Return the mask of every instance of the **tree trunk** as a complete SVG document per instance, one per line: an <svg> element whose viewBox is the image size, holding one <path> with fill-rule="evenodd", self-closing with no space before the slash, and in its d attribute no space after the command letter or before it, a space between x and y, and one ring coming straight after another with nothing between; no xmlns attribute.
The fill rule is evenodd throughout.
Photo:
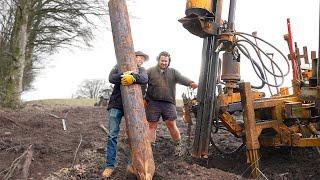
<svg viewBox="0 0 320 180"><path fill-rule="evenodd" d="M141 89L140 85L136 84L128 86L121 86L121 92L128 137L131 150L131 154L132 164L129 166L132 171L129 173L134 173L139 180L151 180L153 177L155 169L151 145L147 138L148 124L146 118ZM137 72L138 70L137 65L134 59L135 57L128 14L126 4L124 0L110 0L108 4L109 6L110 18L116 55L118 64L123 72L131 70Z"/></svg>
<svg viewBox="0 0 320 180"><path fill-rule="evenodd" d="M10 107L15 108L21 106L21 99L22 85L23 75L25 64L25 60L27 40L27 29L28 19L29 13L30 1L26 0L20 0L20 1L16 10L15 17L14 25L12 30L10 44L10 52L12 56L11 61L8 62L9 76L8 74L5 96L4 101L4 105Z"/></svg>

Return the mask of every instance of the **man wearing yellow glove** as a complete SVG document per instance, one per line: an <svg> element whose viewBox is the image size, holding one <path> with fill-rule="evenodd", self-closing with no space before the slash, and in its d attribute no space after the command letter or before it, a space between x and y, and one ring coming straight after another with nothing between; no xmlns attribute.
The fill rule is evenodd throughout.
<svg viewBox="0 0 320 180"><path fill-rule="evenodd" d="M104 170L102 174L103 177L110 177L114 169L116 161L117 144L117 140L120 129L120 125L122 117L124 114L121 96L120 86L128 86L134 84L140 84L142 89L143 96L145 96L146 89L146 85L148 81L147 71L142 67L141 67L143 63L149 59L148 55L140 51L135 52L135 56L136 54L135 60L139 69L139 73L137 75L131 71L121 72L117 65L112 69L109 75L109 82L115 85L112 93L110 97L109 103L107 108L108 112L107 117L108 128L109 132L107 140L105 155L106 161L104 165Z"/></svg>

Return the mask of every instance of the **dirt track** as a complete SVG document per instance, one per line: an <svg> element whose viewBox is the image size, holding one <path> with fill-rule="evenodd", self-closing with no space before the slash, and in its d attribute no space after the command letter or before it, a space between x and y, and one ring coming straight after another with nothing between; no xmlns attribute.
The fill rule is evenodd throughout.
<svg viewBox="0 0 320 180"><path fill-rule="evenodd" d="M35 104L30 104L20 111L13 111L6 109L0 109L0 177L2 180L9 170L12 172L13 179L18 179L21 174L21 169L24 162L24 158L17 164L15 170L9 168L13 161L24 153L31 143L33 146L33 160L30 167L30 178L35 179L101 179L102 166L104 159L104 150L106 135L99 126L100 123L105 125L106 117L105 107L80 107L58 106L43 106ZM154 150L156 169L155 179L222 179L226 180L231 179L243 179L248 171L246 163L245 152L245 148L240 149L237 153L229 155L219 153L215 148L211 148L212 155L206 160L197 160L193 159L188 155L181 157L176 157L172 155L173 147L170 141L170 137L165 127L161 124L158 130L158 136ZM312 149L302 149L281 148L277 149L261 149L261 170L268 179L320 179L319 160L319 155ZM118 155L118 162L115 173L111 179L127 179L125 170L129 157L128 148L125 141L126 140L124 122L122 126ZM219 131L219 135L215 135L215 140L219 139L219 146L229 151L233 150L241 144L224 131ZM186 126L179 117L178 124L181 131L184 143L186 139ZM52 114L62 117L67 116L66 120L67 130L64 132L61 120L49 115ZM73 168L71 168L81 137L82 139L78 153ZM266 179L261 176L258 179Z"/></svg>

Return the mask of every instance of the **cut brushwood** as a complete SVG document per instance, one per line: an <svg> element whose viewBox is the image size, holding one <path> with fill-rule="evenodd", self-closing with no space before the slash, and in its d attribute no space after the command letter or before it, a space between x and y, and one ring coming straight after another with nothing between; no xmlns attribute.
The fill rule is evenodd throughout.
<svg viewBox="0 0 320 180"><path fill-rule="evenodd" d="M51 116L55 118L60 119L61 119L62 124L64 132L65 131L67 130L66 121L66 120L68 113L67 111L65 115L64 117L65 118L63 118L51 113L47 113Z"/></svg>
<svg viewBox="0 0 320 180"><path fill-rule="evenodd" d="M108 134L108 130L106 128L103 124L100 124L99 127L107 134Z"/></svg>
<svg viewBox="0 0 320 180"><path fill-rule="evenodd" d="M58 119L60 119L62 118L58 116L51 113L48 113L49 115Z"/></svg>
<svg viewBox="0 0 320 180"><path fill-rule="evenodd" d="M6 173L4 177L2 178L5 180L7 180L11 178L15 170L20 164L21 160L28 154L29 150L30 148L31 150L32 145L30 145L28 149L20 156L13 161L10 166L6 171ZM32 158L32 153L31 155L31 160Z"/></svg>
<svg viewBox="0 0 320 180"><path fill-rule="evenodd" d="M0 117L6 120L19 127L22 127L12 119L8 117L1 115Z"/></svg>
<svg viewBox="0 0 320 180"><path fill-rule="evenodd" d="M33 153L33 149L32 145L30 145L27 150L26 157L23 167L22 172L21 179L23 180L27 180L29 176L29 171L30 165L32 161Z"/></svg>
<svg viewBox="0 0 320 180"><path fill-rule="evenodd" d="M82 134L80 134L80 141L76 150L75 153L72 164L71 168L72 167L74 167L74 163L75 163L78 152L81 145L83 139L82 138Z"/></svg>

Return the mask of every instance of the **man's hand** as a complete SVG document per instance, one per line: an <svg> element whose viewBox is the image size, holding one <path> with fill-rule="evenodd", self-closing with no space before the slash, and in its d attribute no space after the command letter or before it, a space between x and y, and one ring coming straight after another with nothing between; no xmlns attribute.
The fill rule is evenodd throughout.
<svg viewBox="0 0 320 180"><path fill-rule="evenodd" d="M132 75L133 71L125 71L127 72L123 72L123 75Z"/></svg>
<svg viewBox="0 0 320 180"><path fill-rule="evenodd" d="M143 100L144 108L146 108L148 104L148 103L145 99Z"/></svg>
<svg viewBox="0 0 320 180"><path fill-rule="evenodd" d="M193 82L190 84L190 86L193 90L194 89L198 88L198 84L197 84Z"/></svg>
<svg viewBox="0 0 320 180"><path fill-rule="evenodd" d="M132 71L126 71L128 72L124 72L122 76L121 74L122 79L121 77L121 85L126 86L128 86L134 83L136 80L133 76L132 73Z"/></svg>

